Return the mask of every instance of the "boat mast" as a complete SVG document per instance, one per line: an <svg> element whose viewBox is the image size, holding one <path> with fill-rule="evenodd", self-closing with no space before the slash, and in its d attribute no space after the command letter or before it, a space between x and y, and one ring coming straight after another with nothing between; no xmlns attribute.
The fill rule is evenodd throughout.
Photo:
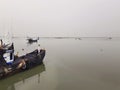
<svg viewBox="0 0 120 90"><path fill-rule="evenodd" d="M9 44L12 43L12 18L10 21L8 18L7 22L8 20L7 25L4 25L8 28L5 28L5 32L4 39L5 44Z"/></svg>

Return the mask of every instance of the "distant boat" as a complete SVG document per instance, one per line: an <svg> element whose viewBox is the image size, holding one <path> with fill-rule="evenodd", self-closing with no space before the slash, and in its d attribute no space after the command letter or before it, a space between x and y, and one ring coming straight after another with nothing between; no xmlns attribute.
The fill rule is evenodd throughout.
<svg viewBox="0 0 120 90"><path fill-rule="evenodd" d="M109 40L113 39L111 38L113 37L108 37Z"/></svg>
<svg viewBox="0 0 120 90"><path fill-rule="evenodd" d="M27 38L28 42L29 43L33 43L38 41L39 40L39 36L38 38Z"/></svg>

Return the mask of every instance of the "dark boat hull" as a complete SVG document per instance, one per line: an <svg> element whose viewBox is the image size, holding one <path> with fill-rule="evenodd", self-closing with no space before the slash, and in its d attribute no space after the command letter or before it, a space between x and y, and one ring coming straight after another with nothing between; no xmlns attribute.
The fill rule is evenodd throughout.
<svg viewBox="0 0 120 90"><path fill-rule="evenodd" d="M28 39L27 39L29 43L36 42L40 39L39 38L35 39L30 38Z"/></svg>
<svg viewBox="0 0 120 90"><path fill-rule="evenodd" d="M10 65L2 66L0 66L0 77L2 77L17 70L21 70L19 69L25 70L33 67L39 65L43 63L43 60L45 56L45 52L47 52L45 50L41 49L39 53L38 50L34 50L34 51L25 55L19 57L15 57L15 58L14 62Z"/></svg>

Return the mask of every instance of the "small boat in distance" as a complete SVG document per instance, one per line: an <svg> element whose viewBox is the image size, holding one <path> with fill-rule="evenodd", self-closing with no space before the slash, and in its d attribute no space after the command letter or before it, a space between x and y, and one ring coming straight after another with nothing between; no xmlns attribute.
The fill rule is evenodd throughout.
<svg viewBox="0 0 120 90"><path fill-rule="evenodd" d="M35 38L33 38L27 37L28 43L30 44L38 41L39 39L39 37Z"/></svg>

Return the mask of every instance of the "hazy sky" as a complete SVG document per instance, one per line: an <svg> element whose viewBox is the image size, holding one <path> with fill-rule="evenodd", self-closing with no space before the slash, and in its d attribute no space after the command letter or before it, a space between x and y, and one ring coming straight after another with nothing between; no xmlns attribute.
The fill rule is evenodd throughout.
<svg viewBox="0 0 120 90"><path fill-rule="evenodd" d="M0 0L0 35L4 35L6 32L10 31L16 36L77 36L86 37L93 36L91 37L98 36L120 36L120 0Z"/></svg>

